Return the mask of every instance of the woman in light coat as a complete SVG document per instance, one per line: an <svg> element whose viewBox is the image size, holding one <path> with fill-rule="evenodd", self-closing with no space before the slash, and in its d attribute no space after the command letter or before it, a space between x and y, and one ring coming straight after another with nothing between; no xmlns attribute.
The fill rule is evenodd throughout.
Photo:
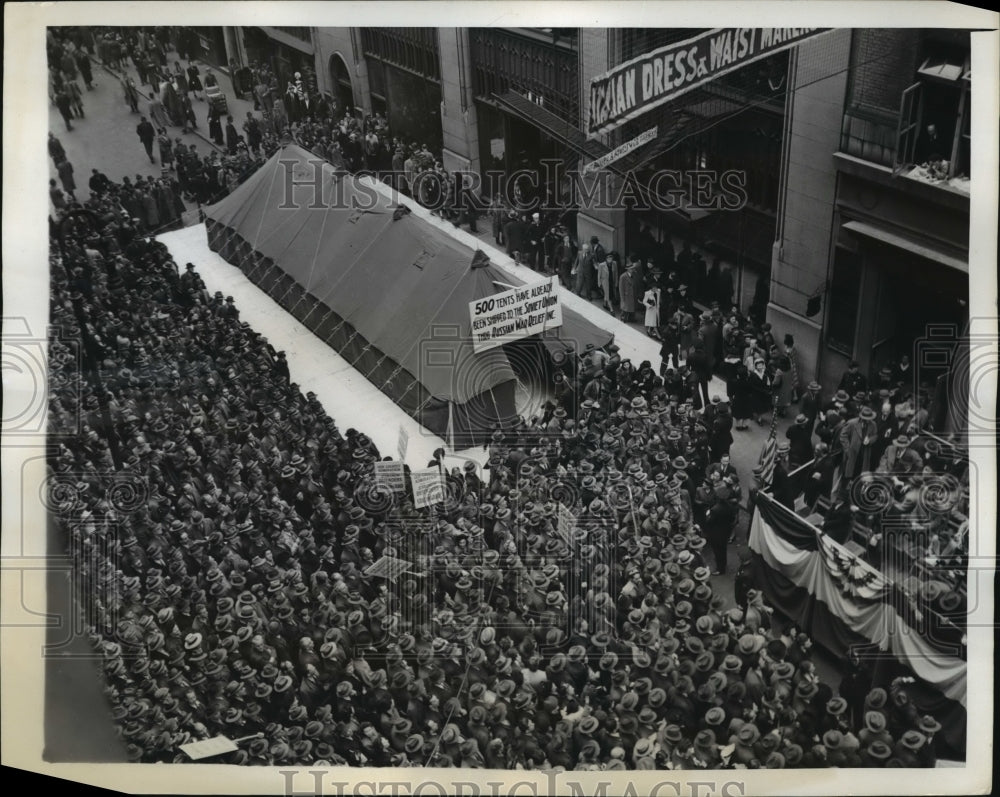
<svg viewBox="0 0 1000 797"><path fill-rule="evenodd" d="M613 313L613 308L610 302L611 295L610 271L607 257L596 264L598 285L602 294L602 304L606 310Z"/></svg>
<svg viewBox="0 0 1000 797"><path fill-rule="evenodd" d="M645 322L646 332L650 337L657 338L659 337L658 329L659 325L660 309L660 289L657 287L651 287L645 293L643 301L645 308Z"/></svg>

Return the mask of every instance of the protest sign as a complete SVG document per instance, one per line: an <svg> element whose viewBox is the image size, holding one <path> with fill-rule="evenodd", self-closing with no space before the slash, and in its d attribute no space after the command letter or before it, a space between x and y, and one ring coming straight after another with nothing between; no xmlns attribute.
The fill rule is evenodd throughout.
<svg viewBox="0 0 1000 797"><path fill-rule="evenodd" d="M546 280L510 289L469 303L474 352L478 353L551 329L561 327L563 323L558 278L554 277Z"/></svg>
<svg viewBox="0 0 1000 797"><path fill-rule="evenodd" d="M238 747L237 742L255 738L264 737L263 732L242 737L233 740L221 735L208 739L185 744L178 747L193 760L198 760L236 751Z"/></svg>
<svg viewBox="0 0 1000 797"><path fill-rule="evenodd" d="M408 571L411 565L409 561L389 556L383 556L363 571L366 576L371 576L385 578L389 580L395 580L399 575Z"/></svg>
<svg viewBox="0 0 1000 797"><path fill-rule="evenodd" d="M374 463L374 475L376 484L386 488L394 492L405 492L405 474L403 462L391 461L381 461Z"/></svg>
<svg viewBox="0 0 1000 797"><path fill-rule="evenodd" d="M445 496L443 478L438 468L429 468L423 470L411 471L411 478L413 489L414 507L419 509L443 502Z"/></svg>

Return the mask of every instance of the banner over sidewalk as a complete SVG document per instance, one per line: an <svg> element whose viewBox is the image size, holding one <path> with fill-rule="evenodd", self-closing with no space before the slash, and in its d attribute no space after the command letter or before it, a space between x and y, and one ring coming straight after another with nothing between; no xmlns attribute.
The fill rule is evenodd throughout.
<svg viewBox="0 0 1000 797"><path fill-rule="evenodd" d="M626 62L591 80L587 135L593 137L607 132L636 117L716 78L830 30L817 28L712 29L691 39L669 45Z"/></svg>

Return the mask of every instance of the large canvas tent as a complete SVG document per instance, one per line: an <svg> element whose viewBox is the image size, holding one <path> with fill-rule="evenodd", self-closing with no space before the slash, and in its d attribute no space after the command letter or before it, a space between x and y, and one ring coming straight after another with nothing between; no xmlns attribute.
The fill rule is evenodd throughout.
<svg viewBox="0 0 1000 797"><path fill-rule="evenodd" d="M497 425L507 427L516 420L515 389L525 356L519 355L518 370L511 366L511 346L478 353L473 352L469 303L524 283L431 224L396 206L364 180L351 176L296 145L286 145L229 196L205 210L209 247L231 263L423 425L458 449L481 443ZM536 373L548 373L549 364L589 345L607 345L613 337L564 306L563 327L535 336L535 345L526 345Z"/></svg>

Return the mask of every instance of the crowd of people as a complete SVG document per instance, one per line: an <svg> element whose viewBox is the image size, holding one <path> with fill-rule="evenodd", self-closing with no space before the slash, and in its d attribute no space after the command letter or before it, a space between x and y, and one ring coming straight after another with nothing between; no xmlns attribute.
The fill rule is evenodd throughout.
<svg viewBox="0 0 1000 797"><path fill-rule="evenodd" d="M231 299L207 292L194 264L178 267L163 244L147 238L109 207L107 215L69 219L70 230L52 249L52 323L82 337L89 357L83 371L64 343L52 340L50 428L66 436L51 459L52 477L73 482L53 509L74 543L94 611L91 641L105 657L106 691L131 761L187 761L178 745L216 735L264 734L217 760L235 763L598 769L866 766L932 766L938 722L916 712L905 678L840 695L817 677L807 636L795 628L774 631L769 611L743 567L731 608L712 588L710 563L722 571L741 481L727 458L729 444L710 432L728 409L720 396L697 411L690 386L668 384L646 363L635 366L614 349L592 350L558 379L557 400L539 417L492 435L486 468L445 469L447 500L428 510L374 488L371 473L381 454L362 430L340 430L312 394L302 395L279 352L243 321ZM124 508L108 497L112 479L130 475L143 485L141 499ZM396 585L369 572L384 555L411 563ZM561 524L559 502L575 516Z"/></svg>
<svg viewBox="0 0 1000 797"><path fill-rule="evenodd" d="M825 395L819 382L809 382L794 422L785 433L786 440L777 447L772 489L777 500L803 514L819 513L824 532L841 544L858 543L867 561L905 583L914 595L922 593L928 607L963 627L969 544L969 468L967 452L958 444L931 434L926 396L914 395L909 363L905 355L897 369L882 369L877 383L871 386L852 361L834 393Z"/></svg>
<svg viewBox="0 0 1000 797"><path fill-rule="evenodd" d="M834 392L799 379L794 339L777 336L759 311L735 308L729 269L644 234L628 258L606 251L597 237L579 245L563 210L517 213L497 195L488 211L496 241L514 257L627 321L639 320L661 344L661 364L623 360L615 346L584 351L579 363L556 373L552 400L539 416L493 434L485 468L446 469L441 450L428 466L441 468L448 487L445 503L423 510L374 486L372 472L381 454L362 430L341 431L317 400L292 383L285 357L241 319L231 298L207 292L194 264L179 267L151 235L178 223L186 200L203 206L236 187L288 138L349 171L375 171L442 217L475 230L477 213L457 201L461 186L427 147L392 134L383 116L359 118L321 95L297 72L280 92L278 78L259 63L234 72L240 94L252 93L256 110L240 121L209 108L208 133L226 153L201 156L169 130L197 124L187 110L215 77L171 61L169 34L50 32L54 103L79 73L90 88L89 57L121 70L131 61L155 97L136 132L163 176L114 182L94 168L87 202L77 204L72 165L58 169L63 188L53 183L52 324L80 334L89 355L83 370L59 338L51 342L51 429L69 435L50 461L55 482L73 475L73 500L55 510L80 557L95 610L90 638L105 658L105 689L131 761L188 761L178 746L200 738L263 734L218 760L233 763L596 769L934 766L940 725L917 711L904 678L874 685L856 671L838 691L818 678L806 633L774 621L741 550L733 608L712 588L711 575L731 572L729 550L740 535L740 502L764 487L762 467L747 486L729 460L734 431L798 411L777 453L771 488L781 502L825 511L827 532L846 542L858 516L857 486L888 479L915 558L964 569L968 523L953 525L963 506L932 516L916 494L942 472L968 485L962 457L921 437L929 419L905 360L870 385L853 365ZM136 476L145 500L123 510L107 499L113 474ZM370 572L383 556L407 561L411 569L393 583ZM57 168L67 161L61 142L50 133L49 151ZM125 100L140 114L136 88L125 78ZM709 394L713 374L726 379L726 396ZM939 590L939 603L950 602L957 588ZM807 463L807 478L790 476Z"/></svg>
<svg viewBox="0 0 1000 797"><path fill-rule="evenodd" d="M124 102L137 117L136 134L151 163L159 163L164 171L163 181L171 183L178 197L202 206L220 200L279 149L281 130L249 113L238 131L231 116L225 117L216 104L207 103L207 134L222 150L199 156L196 145L185 141L177 134L200 130L191 98L204 102L213 87L218 87L218 78L209 67L203 74L192 60L185 69L179 60L172 60L172 42L166 29L49 28L47 33L51 98L66 118L67 131L73 130L71 119L83 116L82 104L79 109L72 98L79 95L78 76L84 77L88 89L92 88L92 59L120 74ZM137 70L140 85L124 70L130 64ZM149 214L134 213L147 228ZM68 202L74 199L64 184L63 192ZM176 56L193 56L193 51L185 50ZM53 204L59 209L58 198L53 195ZM147 92L151 95L148 101L142 96Z"/></svg>
<svg viewBox="0 0 1000 797"><path fill-rule="evenodd" d="M108 201L117 209L126 211L130 220L142 233L159 233L180 227L188 207L185 202L201 207L219 201L255 172L279 146L277 142L267 142L274 149L257 153L243 152L230 156L214 151L205 155L199 154L195 143L186 143L178 136L172 139L162 128L154 138L155 130L145 117L141 117L137 132L151 160L155 162L154 150L159 156L162 167L160 176L124 175L116 182L95 167L88 179L89 200L78 202L75 170L60 139L49 132L48 150L62 185L50 179L50 197L55 213L50 222L56 225L66 213L79 207L107 211Z"/></svg>

